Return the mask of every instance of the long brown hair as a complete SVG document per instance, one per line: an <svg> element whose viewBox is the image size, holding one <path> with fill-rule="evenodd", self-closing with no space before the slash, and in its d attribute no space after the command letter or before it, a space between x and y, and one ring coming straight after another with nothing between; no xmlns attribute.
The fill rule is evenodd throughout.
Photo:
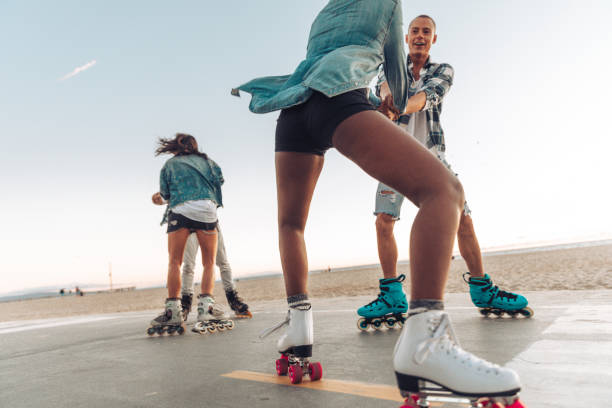
<svg viewBox="0 0 612 408"><path fill-rule="evenodd" d="M174 138L159 138L158 142L159 146L155 152L156 156L166 153L172 154L176 156L194 154L208 160L208 156L204 153L199 151L197 141L192 135L177 132Z"/></svg>

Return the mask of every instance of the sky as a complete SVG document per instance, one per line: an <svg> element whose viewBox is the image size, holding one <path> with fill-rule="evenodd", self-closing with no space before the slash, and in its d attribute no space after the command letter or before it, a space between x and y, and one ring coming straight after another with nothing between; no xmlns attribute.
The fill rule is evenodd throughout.
<svg viewBox="0 0 612 408"><path fill-rule="evenodd" d="M157 138L189 132L224 171L224 207L218 211L235 277L280 270L276 216L276 196L273 159L276 113L257 115L248 112L249 96L232 97L229 89L258 76L290 74L304 57L310 23L327 1L261 0L256 1L107 1L103 2L4 0L0 4L0 138L0 182L4 220L0 235L0 293L43 286L107 284L110 264L115 284L164 285L167 268L167 236L160 224L163 208L152 205L150 196L159 189L159 171L168 157L154 157ZM447 157L463 184L482 249L539 243L612 238L611 195L610 187L612 136L609 126L610 67L612 63L612 32L608 29L612 8L610 1L436 0L424 2L403 2L405 25L417 14L430 14L437 22L438 41L431 49L432 61L451 63L455 70L454 85L444 101L442 124L446 134ZM328 153L311 208L306 237L311 269L378 263L373 211L377 182L333 150ZM401 259L407 258L410 226L416 210L406 201L395 230Z"/></svg>

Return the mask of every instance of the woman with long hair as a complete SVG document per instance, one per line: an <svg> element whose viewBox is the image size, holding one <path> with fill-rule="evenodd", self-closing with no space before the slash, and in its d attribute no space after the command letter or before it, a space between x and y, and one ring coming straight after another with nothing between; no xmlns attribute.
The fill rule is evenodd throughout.
<svg viewBox="0 0 612 408"><path fill-rule="evenodd" d="M177 133L174 138L161 138L155 155L170 154L174 156L167 160L160 172L160 192L153 195L152 199L155 204L168 203L161 225L167 222L168 246L169 257L167 282L168 296L164 312L152 321L147 334L161 334L165 331L183 333L185 329L181 311L181 281L180 268L187 239L191 233L195 233L202 251L203 272L201 284L201 293L198 297L198 319L194 331L214 331L218 328L224 329L233 327L233 323L221 306L215 303L213 297L215 256L217 251L217 208L222 206L221 186L224 181L220 167L204 153L199 151L196 139L189 134Z"/></svg>
<svg viewBox="0 0 612 408"><path fill-rule="evenodd" d="M311 25L306 57L291 75L255 79L233 90L238 97L240 90L253 94L249 109L257 114L280 110L276 131L275 156L278 208L279 245L289 310L285 323L289 326L277 345L281 358L276 362L279 375L289 372L292 382L300 382L305 370L315 379L321 378L321 367L308 362L312 354L313 336L312 307L307 294L308 266L304 234L309 208L317 181L322 169L325 151L333 147L376 179L392 187L410 199L419 209L412 226L410 246L411 298L407 320L394 352L394 365L399 387L405 394L424 392L425 381L434 382L451 392L472 397L503 396L513 403L520 388L519 379L515 372L480 359L463 350L456 341L448 315L444 312L443 295L459 220L464 201L462 186L454 175L416 140L375 109L368 99L367 88L382 64L392 95L384 104L404 112L407 99L406 78L406 57L403 46L401 0L330 0Z"/></svg>

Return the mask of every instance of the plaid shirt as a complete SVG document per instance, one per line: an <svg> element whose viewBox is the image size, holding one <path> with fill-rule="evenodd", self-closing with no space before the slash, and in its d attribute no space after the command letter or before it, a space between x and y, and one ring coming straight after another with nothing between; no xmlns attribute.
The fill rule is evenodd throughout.
<svg viewBox="0 0 612 408"><path fill-rule="evenodd" d="M454 71L452 67L448 64L439 64L431 62L429 57L424 66L425 74L421 76L423 86L418 89L413 89L415 81L412 71L413 65L409 55L407 60L408 70L408 76L409 98L420 92L425 92L426 96L426 103L422 110L426 112L427 124L429 134L426 140L426 146L429 150L434 147L441 151L445 151L444 133L440 123L440 117L442 110L442 101L447 92L449 91L453 81ZM382 83L386 81L383 70L379 72L375 95L380 96L380 87ZM400 117L397 122L400 125L407 125L410 118L410 114L400 115Z"/></svg>

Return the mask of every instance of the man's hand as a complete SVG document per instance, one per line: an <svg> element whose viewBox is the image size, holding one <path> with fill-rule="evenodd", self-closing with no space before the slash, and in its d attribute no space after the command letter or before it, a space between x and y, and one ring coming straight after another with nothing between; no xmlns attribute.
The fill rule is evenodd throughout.
<svg viewBox="0 0 612 408"><path fill-rule="evenodd" d="M161 195L160 192L156 192L152 197L152 202L157 205L164 205L166 202Z"/></svg>
<svg viewBox="0 0 612 408"><path fill-rule="evenodd" d="M393 99L390 89L387 82L383 82L380 88L380 92L381 104L377 109L391 120L396 121L399 117L399 110L394 106Z"/></svg>
<svg viewBox="0 0 612 408"><path fill-rule="evenodd" d="M393 104L392 97L388 97L390 98L384 99L382 100L381 104L378 108L378 112L379 111L389 118L390 120L395 121L399 118L399 112L395 107Z"/></svg>

